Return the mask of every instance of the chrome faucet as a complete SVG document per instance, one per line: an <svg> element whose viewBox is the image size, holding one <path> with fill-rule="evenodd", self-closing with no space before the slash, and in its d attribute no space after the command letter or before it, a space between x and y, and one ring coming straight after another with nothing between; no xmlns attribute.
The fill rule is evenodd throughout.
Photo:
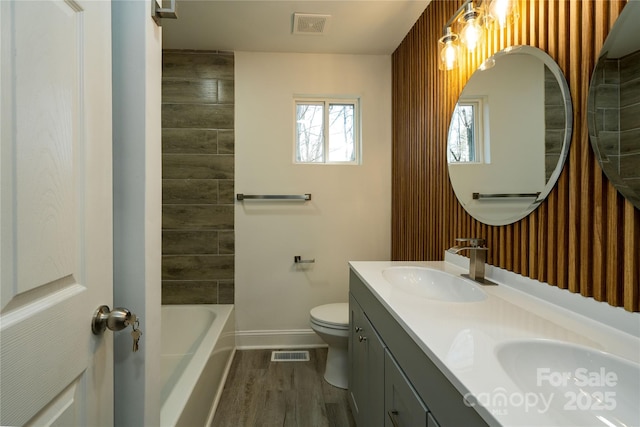
<svg viewBox="0 0 640 427"><path fill-rule="evenodd" d="M468 277L473 280L482 284L492 284L494 283L484 278L486 257L488 249L485 245L486 244L486 240L482 238L456 238L456 242L465 243L448 249L447 251L451 253L456 254L464 250L468 250L470 254L469 272Z"/></svg>

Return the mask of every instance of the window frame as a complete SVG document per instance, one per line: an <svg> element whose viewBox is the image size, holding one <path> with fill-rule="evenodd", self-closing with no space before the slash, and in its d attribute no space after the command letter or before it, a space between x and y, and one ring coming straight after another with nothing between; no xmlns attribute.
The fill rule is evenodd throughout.
<svg viewBox="0 0 640 427"><path fill-rule="evenodd" d="M293 116L294 120L293 133L293 163L297 165L360 165L362 145L361 138L361 115L360 98L355 96L335 97L313 96L294 96L293 103ZM297 110L299 104L322 105L323 113L323 150L322 161L312 162L298 160L298 133ZM329 126L329 111L331 105L348 105L353 106L353 160L345 161L330 161L329 158L330 131Z"/></svg>
<svg viewBox="0 0 640 427"><path fill-rule="evenodd" d="M464 106L471 106L473 109L473 150L475 155L473 160L467 161L451 161L449 157L449 143L447 143L447 163L456 165L471 164L483 164L489 157L486 151L485 142L486 137L485 132L485 120L487 119L487 115L485 111L488 107L485 97L479 97L471 97L459 99L454 108L454 114L459 105ZM449 141L450 136L448 135L447 140Z"/></svg>

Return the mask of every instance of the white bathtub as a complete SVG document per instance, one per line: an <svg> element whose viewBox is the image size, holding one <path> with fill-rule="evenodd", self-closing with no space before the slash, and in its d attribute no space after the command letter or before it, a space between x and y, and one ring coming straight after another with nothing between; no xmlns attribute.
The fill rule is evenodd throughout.
<svg viewBox="0 0 640 427"><path fill-rule="evenodd" d="M162 426L203 426L210 424L222 391L235 349L235 330L234 305L162 305L161 338L161 363L162 385L161 398L162 402L160 419Z"/></svg>

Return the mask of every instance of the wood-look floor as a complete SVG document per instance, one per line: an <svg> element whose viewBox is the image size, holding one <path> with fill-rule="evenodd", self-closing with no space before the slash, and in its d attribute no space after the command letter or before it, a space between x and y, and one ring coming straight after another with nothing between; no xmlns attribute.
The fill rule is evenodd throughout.
<svg viewBox="0 0 640 427"><path fill-rule="evenodd" d="M267 427L276 426L299 427L351 427L355 425L347 400L347 391L329 385L323 378L327 348L310 349L310 362L270 362L271 350L237 350L211 427Z"/></svg>

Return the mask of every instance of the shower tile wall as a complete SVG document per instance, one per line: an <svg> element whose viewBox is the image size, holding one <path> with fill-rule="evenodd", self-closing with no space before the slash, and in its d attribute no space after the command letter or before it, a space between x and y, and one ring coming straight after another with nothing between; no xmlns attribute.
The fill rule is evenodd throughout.
<svg viewBox="0 0 640 427"><path fill-rule="evenodd" d="M597 68L593 78L594 95L590 99L589 109L588 113L593 115L591 122L595 124L590 131L590 138L597 139L600 153L602 166L605 170L617 173L617 157L619 153L619 82L619 64L617 60L605 59L602 66ZM597 109L594 103L593 99L597 99Z"/></svg>
<svg viewBox="0 0 640 427"><path fill-rule="evenodd" d="M636 195L640 193L640 50L625 57L620 60L620 167L620 175L627 186L634 189Z"/></svg>
<svg viewBox="0 0 640 427"><path fill-rule="evenodd" d="M600 74L595 75L594 80L598 102L598 107L595 111L596 128L599 130L598 135L602 166L609 176L617 177L617 187L630 199L635 199L640 192L640 50L619 59L609 59L605 61L605 67L601 68ZM626 192L624 188L628 188L634 191Z"/></svg>
<svg viewBox="0 0 640 427"><path fill-rule="evenodd" d="M162 216L162 304L176 304L234 303L234 53L187 51L163 51L162 106L163 209Z"/></svg>
<svg viewBox="0 0 640 427"><path fill-rule="evenodd" d="M545 88L545 172L546 183L549 180L555 169L560 158L564 141L566 122L564 113L565 107L561 89L555 76L551 70L545 64L544 68Z"/></svg>

